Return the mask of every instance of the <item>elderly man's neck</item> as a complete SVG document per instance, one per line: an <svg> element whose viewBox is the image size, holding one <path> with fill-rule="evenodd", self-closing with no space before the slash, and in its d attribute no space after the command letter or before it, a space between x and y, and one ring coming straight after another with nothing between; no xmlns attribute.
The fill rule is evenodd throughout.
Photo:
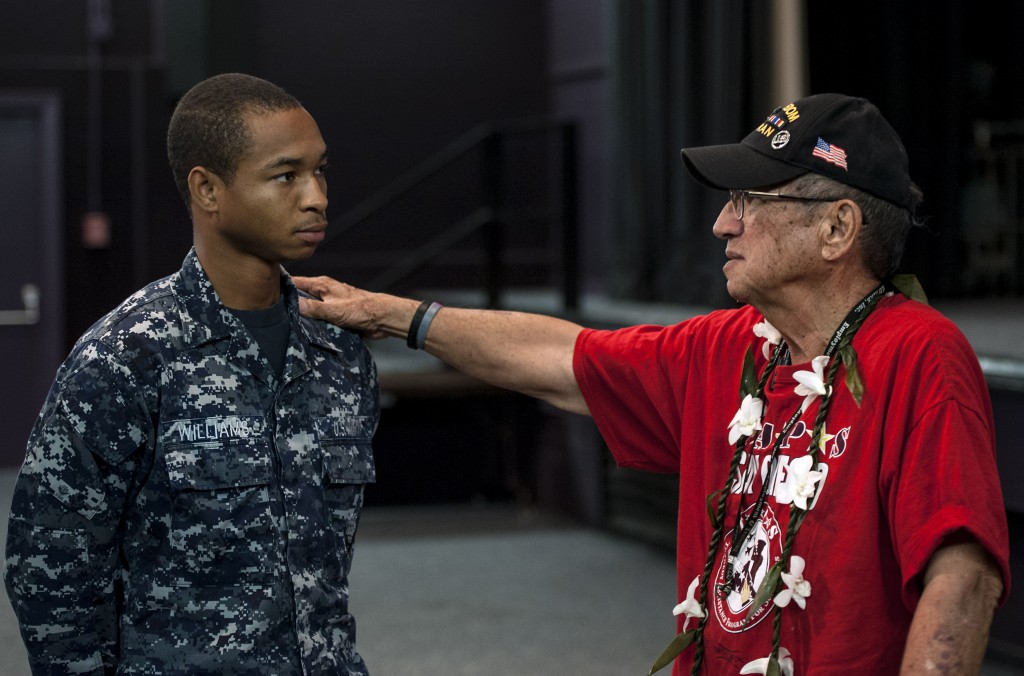
<svg viewBox="0 0 1024 676"><path fill-rule="evenodd" d="M834 335L837 329L854 306L879 285L881 280L862 274L802 287L789 292L778 302L767 302L755 304L765 317L782 335L790 351L793 364L805 363L824 353L827 345Z"/></svg>

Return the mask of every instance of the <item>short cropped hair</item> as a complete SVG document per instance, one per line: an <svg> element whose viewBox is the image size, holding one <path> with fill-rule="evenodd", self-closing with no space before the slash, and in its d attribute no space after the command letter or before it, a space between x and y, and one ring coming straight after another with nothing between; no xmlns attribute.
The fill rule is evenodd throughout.
<svg viewBox="0 0 1024 676"><path fill-rule="evenodd" d="M910 183L912 208L905 208L861 190L815 173L807 173L798 177L788 184L787 188L800 196L828 198L839 196L847 198L857 203L862 212L863 222L859 238L865 266L877 279L884 280L894 275L899 269L908 235L913 227L922 227L922 223L914 213L923 199L923 193L916 184Z"/></svg>
<svg viewBox="0 0 1024 676"><path fill-rule="evenodd" d="M189 172L196 166L206 167L230 185L240 161L252 143L252 132L243 116L247 113L268 113L301 108L300 102L277 85L250 75L235 73L216 75L197 84L180 99L172 115L167 134L167 150L170 166L178 189L188 208L191 203L188 181Z"/></svg>

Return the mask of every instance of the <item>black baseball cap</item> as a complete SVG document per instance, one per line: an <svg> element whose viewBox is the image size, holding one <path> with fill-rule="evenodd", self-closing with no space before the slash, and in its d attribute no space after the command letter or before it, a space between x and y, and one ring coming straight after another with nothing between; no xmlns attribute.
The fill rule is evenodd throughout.
<svg viewBox="0 0 1024 676"><path fill-rule="evenodd" d="M877 108L866 99L828 93L808 96L775 110L739 143L688 148L681 151L685 166L698 181L716 189L756 189L783 183L807 172L812 172L860 189L905 208L913 209L914 201L912 197L907 154L899 137Z"/></svg>

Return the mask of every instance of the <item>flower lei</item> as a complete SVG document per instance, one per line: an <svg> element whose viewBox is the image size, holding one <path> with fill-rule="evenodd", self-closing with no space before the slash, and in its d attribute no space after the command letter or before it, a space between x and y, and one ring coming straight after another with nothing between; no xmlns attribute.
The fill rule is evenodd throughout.
<svg viewBox="0 0 1024 676"><path fill-rule="evenodd" d="M803 577L806 561L792 553L795 537L813 503L822 473L817 471L827 415L833 402L834 382L841 362L846 368L845 385L859 407L864 391L851 341L868 315L891 288L884 284L861 301L833 340L831 354L838 357L820 356L811 361L811 371L799 371L793 375L798 383L794 393L805 397L798 411L801 416L813 400L820 397L821 401L815 420L808 455L791 462L786 480L776 498L777 503L790 504L790 516L781 558L769 570L757 591L750 609L751 615L773 596L772 648L769 656L746 663L740 674L760 673L768 676L793 675L794 665L789 651L780 645L782 610L792 602L803 610L812 585ZM713 528L703 572L690 583L686 599L675 607L674 614L685 616L683 628L654 663L648 676L668 665L690 645L696 644L690 676L698 675L704 656L704 630L709 616L706 611L709 582L718 548L723 536L729 490L738 477L740 460L748 441L760 430L764 406L764 390L771 376L788 351L780 333L765 320L752 328L756 337L765 339L762 349L768 363L759 378L756 374L752 346L746 352L740 383L741 406L729 425L729 441L735 448L725 485L707 497L707 512ZM893 279L893 285L909 297L926 302L923 292L913 274ZM696 628L687 629L690 619L698 619ZM788 431L784 430L777 439L785 438ZM773 450L773 473L777 441ZM699 599L694 596L699 586Z"/></svg>

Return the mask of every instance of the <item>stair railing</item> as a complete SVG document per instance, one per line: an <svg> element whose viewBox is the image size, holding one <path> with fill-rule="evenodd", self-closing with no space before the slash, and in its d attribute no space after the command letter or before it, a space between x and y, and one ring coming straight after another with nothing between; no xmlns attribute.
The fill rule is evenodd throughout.
<svg viewBox="0 0 1024 676"><path fill-rule="evenodd" d="M564 311L574 314L578 309L577 154L575 125L569 121L544 117L534 117L479 125L368 197L338 218L332 218L330 230L321 247L341 238L471 153L481 152L481 177L485 204L430 238L425 244L401 257L376 275L366 286L381 291L392 289L414 273L425 267L462 241L479 232L484 235L487 274L485 283L488 307L500 307L506 284L503 261L506 247L504 234L505 196L503 187L507 169L505 147L511 137L524 134L557 133L558 201L552 215L557 218L560 274L560 290ZM309 269L307 264L296 264L293 268Z"/></svg>

